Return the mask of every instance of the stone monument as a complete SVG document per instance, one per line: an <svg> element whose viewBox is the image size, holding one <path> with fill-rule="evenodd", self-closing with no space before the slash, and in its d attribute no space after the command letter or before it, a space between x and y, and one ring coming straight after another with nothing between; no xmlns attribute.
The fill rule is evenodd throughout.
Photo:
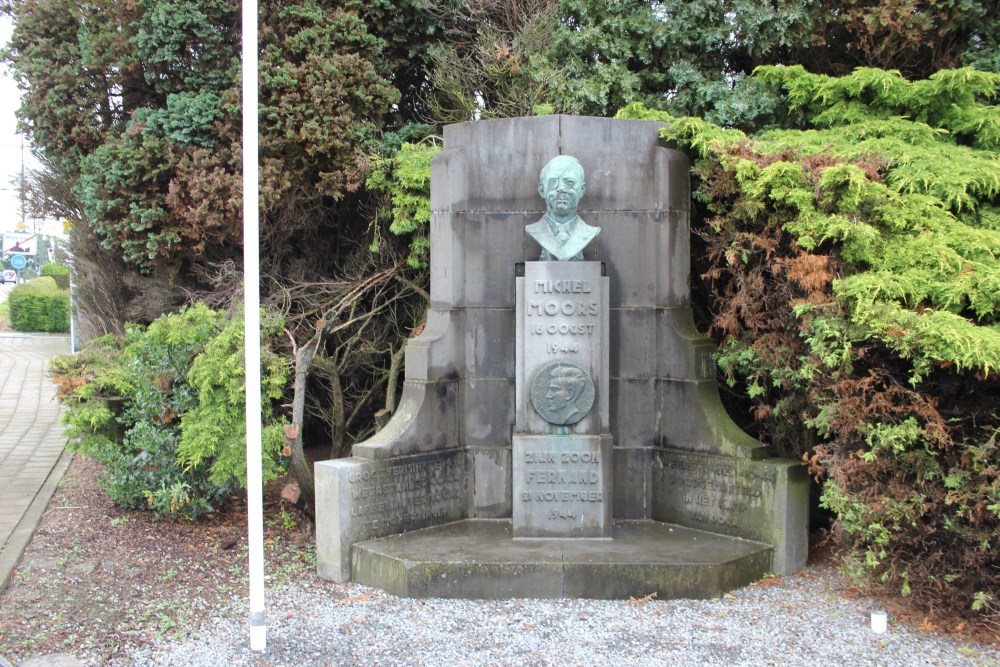
<svg viewBox="0 0 1000 667"><path fill-rule="evenodd" d="M445 128L444 149L431 164L431 302L424 333L407 343L403 397L390 422L370 440L355 445L350 458L316 463L317 553L319 574L337 581L352 579L402 595L458 597L711 597L770 573L792 573L806 563L808 480L800 463L775 458L731 421L719 402L711 344L694 329L690 308L689 177L686 156L659 141L659 123L560 116L467 122Z"/></svg>

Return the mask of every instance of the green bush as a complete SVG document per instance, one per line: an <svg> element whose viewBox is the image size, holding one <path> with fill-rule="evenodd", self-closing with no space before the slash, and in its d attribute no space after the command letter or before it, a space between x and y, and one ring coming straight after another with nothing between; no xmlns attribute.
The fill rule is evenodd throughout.
<svg viewBox="0 0 1000 667"><path fill-rule="evenodd" d="M968 69L939 72L926 81L908 82L897 73L863 68L843 78L812 75L800 67L767 67L756 75L783 95L789 118L803 129L766 131L752 137L694 118L674 118L638 107L624 109L624 116L659 119L671 124L662 135L692 155L697 186L693 231L703 241L699 285L712 309L710 331L720 344L719 365L725 379L747 397L757 435L788 456L803 457L823 484L821 503L835 514L834 535L855 554L847 562L853 574L939 606L978 608L1000 588L1000 166L1000 110L993 104L1000 76Z"/></svg>
<svg viewBox="0 0 1000 667"><path fill-rule="evenodd" d="M41 277L29 281L13 288L8 298L12 328L17 331L64 333L69 331L69 292L57 287L55 280L51 277Z"/></svg>
<svg viewBox="0 0 1000 667"><path fill-rule="evenodd" d="M191 365L187 380L198 393L198 403L182 417L180 425L181 437L177 450L178 458L186 466L196 467L209 463L209 480L220 485L236 484L246 487L246 448L244 342L243 320L235 316L204 348ZM262 371L261 384L263 417L266 424L262 432L263 470L265 481L274 478L280 471L280 453L285 442L281 424L274 419L273 404L282 397L288 376L288 366L265 347L262 351ZM261 319L263 337L280 334L283 328L279 319L265 316Z"/></svg>
<svg viewBox="0 0 1000 667"><path fill-rule="evenodd" d="M373 191L382 193L385 205L379 209L378 217L389 221L389 231L396 236L410 236L410 252L406 262L412 269L426 268L429 255L430 187L430 161L442 148L438 145L426 140L419 143L405 143L390 157L372 157L372 170L365 184ZM378 251L380 243L377 237L370 246L373 252Z"/></svg>
<svg viewBox="0 0 1000 667"><path fill-rule="evenodd" d="M123 400L121 396L118 364L121 353L121 341L109 335L91 340L86 348L75 354L53 357L48 364L49 373L57 389L57 399L69 408L62 418L67 427L67 434L76 447L84 451L91 451L103 445L107 440L121 441L124 436L124 430L119 420Z"/></svg>
<svg viewBox="0 0 1000 667"><path fill-rule="evenodd" d="M159 518L193 520L218 508L232 490L245 482L245 450L241 459L236 443L243 443L243 406L232 398L243 391L242 366L232 362L237 357L242 360L242 322L229 320L226 314L198 304L176 314L162 316L147 327L129 325L125 337L98 339L92 347L78 355L56 358L49 366L59 388L59 399L69 407L64 418L76 447L100 461L106 467L99 482L112 500L119 507L151 510ZM284 385L283 365L268 354L268 369L275 369L266 386L266 415L276 394L274 387ZM267 470L274 472L276 454L272 427Z"/></svg>
<svg viewBox="0 0 1000 667"><path fill-rule="evenodd" d="M69 289L69 268L65 265L55 262L46 262L42 267L40 271L40 276L48 276L53 278L60 289Z"/></svg>
<svg viewBox="0 0 1000 667"><path fill-rule="evenodd" d="M52 276L69 275L69 269L66 265L56 262L45 262L40 271L40 275L45 276Z"/></svg>

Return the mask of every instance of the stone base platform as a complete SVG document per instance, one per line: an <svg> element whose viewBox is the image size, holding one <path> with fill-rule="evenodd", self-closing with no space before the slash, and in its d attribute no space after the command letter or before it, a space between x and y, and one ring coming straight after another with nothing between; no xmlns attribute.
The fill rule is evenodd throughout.
<svg viewBox="0 0 1000 667"><path fill-rule="evenodd" d="M771 546L658 522L614 522L611 539L568 539L546 538L512 539L512 522L499 520L465 520L426 529L354 544L352 551L352 580L404 597L483 598L572 598L615 599L638 598L655 593L658 599L691 598L712 598L762 578L771 567Z"/></svg>

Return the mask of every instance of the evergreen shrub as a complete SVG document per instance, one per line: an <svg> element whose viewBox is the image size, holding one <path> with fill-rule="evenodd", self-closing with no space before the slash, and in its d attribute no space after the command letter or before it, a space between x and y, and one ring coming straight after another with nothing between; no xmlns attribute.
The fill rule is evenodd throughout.
<svg viewBox="0 0 1000 667"><path fill-rule="evenodd" d="M52 277L41 277L26 282L13 288L8 297L10 308L11 327L16 331L33 332L64 333L69 331L69 294L67 290L59 289Z"/></svg>
<svg viewBox="0 0 1000 667"><path fill-rule="evenodd" d="M404 142L395 153L388 157L372 157L371 164L372 170L365 184L371 191L382 193L385 205L379 208L378 219L388 221L389 232L396 236L407 236L410 240L410 250L407 260L409 266L416 269L427 268L429 255L430 187L430 164L433 157L441 150L441 146L428 140L417 143ZM370 245L371 252L378 252L381 241L377 238ZM373 225L371 229L377 233L378 225Z"/></svg>
<svg viewBox="0 0 1000 667"><path fill-rule="evenodd" d="M58 398L69 407L63 418L76 447L105 465L100 484L115 504L123 508L151 510L159 518L192 520L219 508L230 492L246 482L245 432L243 404L242 321L198 303L179 313L163 316L146 327L129 324L125 336L100 338L80 354L55 358L49 368L58 386ZM272 355L264 353L264 414L270 416L272 401L279 396L287 374L283 365ZM276 474L279 452L278 425L268 428L265 471Z"/></svg>
<svg viewBox="0 0 1000 667"><path fill-rule="evenodd" d="M42 267L40 271L40 276L48 276L53 278L60 289L69 289L69 267L63 264L55 262L46 262Z"/></svg>
<svg viewBox="0 0 1000 667"><path fill-rule="evenodd" d="M941 71L924 81L907 81L896 72L862 68L842 78L812 75L800 67L764 67L754 75L783 95L788 126L750 136L691 117L673 117L637 106L626 107L620 116L667 121L663 136L692 156L696 205L691 228L705 246L697 255L700 290L711 307L709 330L721 346L717 359L724 379L746 397L757 435L785 455L801 457L822 485L821 503L835 514L834 534L849 551L846 566L858 578L944 606L988 610L1000 589L1000 165L1000 111L994 103L1000 75L966 69Z"/></svg>
<svg viewBox="0 0 1000 667"><path fill-rule="evenodd" d="M40 271L40 275L45 276L69 275L69 269L66 265L56 262L45 262Z"/></svg>

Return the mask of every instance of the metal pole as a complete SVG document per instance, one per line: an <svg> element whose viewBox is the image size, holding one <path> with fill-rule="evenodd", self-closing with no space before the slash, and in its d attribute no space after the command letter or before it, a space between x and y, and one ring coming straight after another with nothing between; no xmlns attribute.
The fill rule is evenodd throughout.
<svg viewBox="0 0 1000 667"><path fill-rule="evenodd" d="M21 147L20 183L20 195L21 217L21 230L25 230L25 175L24 152L24 136L22 133L21 138Z"/></svg>
<svg viewBox="0 0 1000 667"><path fill-rule="evenodd" d="M250 644L253 651L263 651L266 647L266 627L265 623L261 421L259 252L258 89L258 24L257 0L244 0L242 4L242 63L243 135L243 186L244 306L246 405L248 527L249 559Z"/></svg>
<svg viewBox="0 0 1000 667"><path fill-rule="evenodd" d="M70 335L70 354L76 354L80 349L77 341L76 320L76 314L75 283L72 277L73 271L71 270L69 276L69 313Z"/></svg>

